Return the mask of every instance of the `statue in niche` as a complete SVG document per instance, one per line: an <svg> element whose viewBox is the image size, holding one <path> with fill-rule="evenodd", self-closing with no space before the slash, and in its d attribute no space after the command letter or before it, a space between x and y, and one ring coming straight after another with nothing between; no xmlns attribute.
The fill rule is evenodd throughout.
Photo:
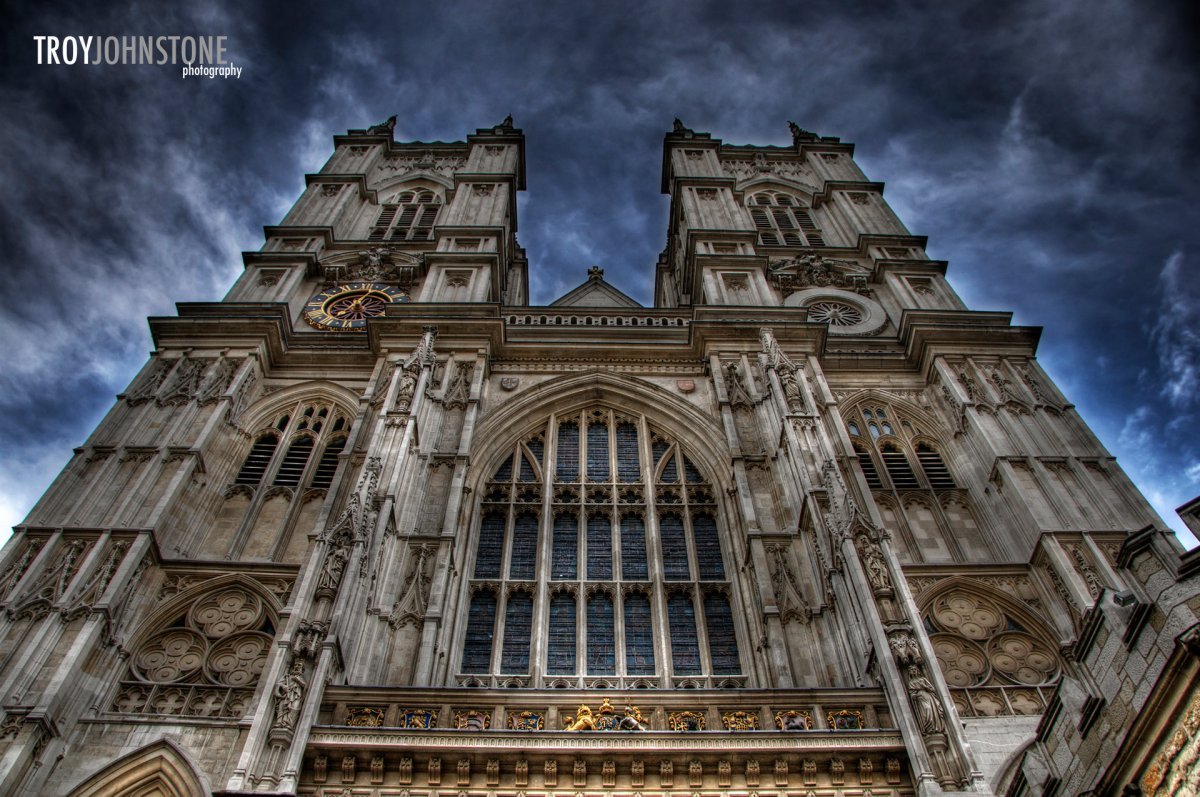
<svg viewBox="0 0 1200 797"><path fill-rule="evenodd" d="M349 556L348 548L344 545L339 545L331 549L324 562L318 581L318 589L327 589L336 591L343 577Z"/></svg>
<svg viewBox="0 0 1200 797"><path fill-rule="evenodd" d="M417 383L417 367L414 359L413 364L402 369L401 376L396 396L395 409L399 412L406 412L410 410Z"/></svg>
<svg viewBox="0 0 1200 797"><path fill-rule="evenodd" d="M920 666L912 666L908 672L908 691L918 726L924 734L942 734L945 729L945 712L937 698L933 684L927 677Z"/></svg>
<svg viewBox="0 0 1200 797"><path fill-rule="evenodd" d="M288 671L275 686L274 693L275 700L274 715L274 727L282 729L291 730L295 727L299 717L304 691L307 685L303 678L304 664L301 659L294 659Z"/></svg>

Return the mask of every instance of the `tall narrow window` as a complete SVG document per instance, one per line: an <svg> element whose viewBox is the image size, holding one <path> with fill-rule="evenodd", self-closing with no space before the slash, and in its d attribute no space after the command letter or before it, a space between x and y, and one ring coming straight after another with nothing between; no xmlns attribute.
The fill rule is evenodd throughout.
<svg viewBox="0 0 1200 797"><path fill-rule="evenodd" d="M732 614L728 600L720 591L710 590L705 594L704 601L705 620L708 637L711 665L714 674L735 674L741 672Z"/></svg>
<svg viewBox="0 0 1200 797"><path fill-rule="evenodd" d="M589 579L600 580L607 580L612 578L612 556L611 521L608 515L590 514L587 521L587 575Z"/></svg>
<svg viewBox="0 0 1200 797"><path fill-rule="evenodd" d="M505 516L497 512L491 512L484 517L481 527L480 543L477 555L474 574L474 578L499 578L503 551L505 528Z"/></svg>
<svg viewBox="0 0 1200 797"><path fill-rule="evenodd" d="M298 487L314 445L314 439L306 435L295 440L289 447L284 457L274 480L274 485Z"/></svg>
<svg viewBox="0 0 1200 797"><path fill-rule="evenodd" d="M916 489L918 485L915 475L904 453L892 445L885 445L881 450L881 457L893 485L897 490Z"/></svg>
<svg viewBox="0 0 1200 797"><path fill-rule="evenodd" d="M883 487L882 481L871 455L856 445L854 449L868 486L872 489L879 489Z"/></svg>
<svg viewBox="0 0 1200 797"><path fill-rule="evenodd" d="M612 596L604 592L598 592L589 598L587 606L587 674L603 675L615 673L615 644Z"/></svg>
<svg viewBox="0 0 1200 797"><path fill-rule="evenodd" d="M509 578L518 579L528 580L534 577L537 552L538 534L538 519L536 515L529 513L523 513L517 517L514 527L513 544L510 559Z"/></svg>
<svg viewBox="0 0 1200 797"><path fill-rule="evenodd" d="M618 474L619 480L623 482L637 482L640 478L640 465L638 449L637 430L635 425L631 423L621 423L616 427Z"/></svg>
<svg viewBox="0 0 1200 797"><path fill-rule="evenodd" d="M338 465L339 457L347 440L343 437L334 440L327 444L322 454L312 479L311 487L325 489L330 487Z"/></svg>
<svg viewBox="0 0 1200 797"><path fill-rule="evenodd" d="M645 531L644 522L640 516L632 514L625 514L621 520L621 553L622 579L643 581L648 579L648 568L646 554Z"/></svg>
<svg viewBox="0 0 1200 797"><path fill-rule="evenodd" d="M798 199L785 193L768 191L756 194L750 198L748 203L751 217L759 236L759 243L768 246L824 246L825 242L809 211L801 207Z"/></svg>
<svg viewBox="0 0 1200 797"><path fill-rule="evenodd" d="M923 472L932 489L954 489L956 485L939 452L926 443L919 443L916 448L917 458Z"/></svg>
<svg viewBox="0 0 1200 797"><path fill-rule="evenodd" d="M278 437L270 432L258 438L254 444L235 480L236 484L257 485L262 479L278 444Z"/></svg>
<svg viewBox="0 0 1200 797"><path fill-rule="evenodd" d="M577 481L579 476L579 428L576 422L567 422L560 425L558 432L557 451L557 478L561 481Z"/></svg>
<svg viewBox="0 0 1200 797"><path fill-rule="evenodd" d="M472 596L469 611L461 670L465 673L484 673L489 672L496 615L496 598L494 592L487 590L478 590Z"/></svg>
<svg viewBox="0 0 1200 797"><path fill-rule="evenodd" d="M552 674L573 674L576 670L576 606L574 596L567 592L557 592L552 595L550 606L547 664L547 673Z"/></svg>
<svg viewBox="0 0 1200 797"><path fill-rule="evenodd" d="M668 618L673 670L675 675L692 675L701 673L701 666L695 620L695 613L691 596L684 592L675 592L670 595L668 602Z"/></svg>
<svg viewBox="0 0 1200 797"><path fill-rule="evenodd" d="M509 595L505 616L504 639L502 654L501 671L505 673L528 673L532 622L532 594L524 590L518 590Z"/></svg>
<svg viewBox="0 0 1200 797"><path fill-rule="evenodd" d="M608 427L606 423L598 422L588 424L587 433L588 458L587 474L590 481L608 481L609 470Z"/></svg>
<svg viewBox="0 0 1200 797"><path fill-rule="evenodd" d="M575 580L578 576L577 568L578 548L578 523L577 516L572 512L563 511L556 514L553 529L552 560L552 578L556 580Z"/></svg>
<svg viewBox="0 0 1200 797"><path fill-rule="evenodd" d="M432 240L434 223L436 219L440 201L436 195L427 190L404 191L392 201L381 206L380 213L367 238L373 241L421 241Z"/></svg>
<svg viewBox="0 0 1200 797"><path fill-rule="evenodd" d="M693 516L693 527L699 572L701 580L723 580L725 576L722 557L715 519L708 513L699 513Z"/></svg>
<svg viewBox="0 0 1200 797"><path fill-rule="evenodd" d="M690 570L688 560L687 543L682 518L676 514L660 516L660 534L662 549L662 558L664 570L664 577L669 581L685 581L690 580Z"/></svg>
<svg viewBox="0 0 1200 797"><path fill-rule="evenodd" d="M633 592L624 598L624 617L626 660L626 672L631 675L654 675L655 669L653 623L648 596L640 592Z"/></svg>
<svg viewBox="0 0 1200 797"><path fill-rule="evenodd" d="M726 685L742 677L737 640L739 614L724 557L718 498L730 484L713 484L692 452L627 409L592 406L547 418L546 425L515 444L493 465L495 477L482 485L477 504L479 535L469 568L475 591L491 591L497 642L490 649L489 686L576 686L590 689L659 686ZM459 684L480 684L479 674L458 670ZM483 633L467 617L468 636ZM553 445L542 444L551 433Z"/></svg>

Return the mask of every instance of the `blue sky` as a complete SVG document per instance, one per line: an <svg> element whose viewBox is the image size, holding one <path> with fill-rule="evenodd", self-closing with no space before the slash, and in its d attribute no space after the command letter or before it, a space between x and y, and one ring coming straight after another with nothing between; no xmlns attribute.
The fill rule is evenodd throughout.
<svg viewBox="0 0 1200 797"><path fill-rule="evenodd" d="M173 313L175 301L219 300L242 266L240 252L261 246L263 225L276 223L331 152L331 135L398 115L397 140L456 140L511 113L527 137L529 191L521 198L519 240L530 256L534 302L548 301L581 281L595 263L618 288L649 304L654 261L665 242L667 199L658 192L662 137L674 117L730 143L787 144L787 121L856 143L858 160L914 234L928 235L930 256L950 261L949 279L972 308L1013 310L1016 323L1045 326L1039 359L1168 523L1181 527L1172 509L1200 493L1200 225L1196 224L1200 29L1195 6L1138 2L874 3L410 3L381 4L184 3L47 3L7 11L0 78L0 264L7 284L1 314L0 527L17 523L141 366L151 346L145 317ZM224 35L241 79L185 80L170 66L37 66L34 35L167 35Z"/></svg>

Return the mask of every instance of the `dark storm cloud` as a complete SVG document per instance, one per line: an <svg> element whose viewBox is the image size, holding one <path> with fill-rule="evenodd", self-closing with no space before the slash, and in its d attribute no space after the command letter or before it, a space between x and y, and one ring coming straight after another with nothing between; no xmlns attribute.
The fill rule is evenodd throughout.
<svg viewBox="0 0 1200 797"><path fill-rule="evenodd" d="M1198 306L1197 145L1196 11L1135 2L1047 2L1017 3L606 3L587 8L562 3L320 4L130 5L103 11L83 3L9 10L0 97L0 238L6 289L0 324L6 360L0 375L1 520L16 521L136 372L150 346L144 316L173 312L173 301L218 299L240 269L240 252L260 246L262 225L276 223L331 151L330 135L398 114L397 140L456 140L511 113L527 135L529 189L521 198L519 239L531 258L533 301L546 303L580 282L588 265L601 265L612 284L650 304L654 261L665 245L667 200L659 194L661 138L675 116L730 143L787 144L786 121L858 144L858 159L914 233L930 236L930 255L950 260L950 278L972 308L1015 310L1017 323L1047 325L1040 358L1169 522L1172 508L1200 491ZM35 67L34 35L226 34L241 80L181 80L171 67Z"/></svg>

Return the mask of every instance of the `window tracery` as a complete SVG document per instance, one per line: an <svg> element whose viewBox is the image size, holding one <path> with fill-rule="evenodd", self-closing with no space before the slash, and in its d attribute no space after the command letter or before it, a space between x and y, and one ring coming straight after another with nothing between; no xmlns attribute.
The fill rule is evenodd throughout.
<svg viewBox="0 0 1200 797"><path fill-rule="evenodd" d="M234 484L256 487L270 482L272 486L299 487L303 482L314 488L328 488L337 469L338 458L345 445L351 422L337 407L313 402L301 402L290 410L278 414L273 425L257 433L252 447L234 480ZM322 454L312 466L313 452L319 448Z"/></svg>
<svg viewBox="0 0 1200 797"><path fill-rule="evenodd" d="M433 239L433 227L442 201L435 193L427 189L416 189L401 192L389 202L382 205L379 214L368 236L369 241L427 241Z"/></svg>
<svg viewBox="0 0 1200 797"><path fill-rule="evenodd" d="M468 568L467 619L459 662L460 681L476 683L481 675L528 677L534 685L541 676L553 677L555 685L646 685L648 678L685 677L694 684L711 677L740 679L743 669L714 492L699 468L674 440L652 429L645 419L602 407L551 417L546 427L516 445L498 466L481 493L478 547Z"/></svg>
<svg viewBox="0 0 1200 797"><path fill-rule="evenodd" d="M766 246L826 246L821 232L815 223L810 212L796 196L780 191L761 191L748 198L747 205L758 235L760 244Z"/></svg>
<svg viewBox="0 0 1200 797"><path fill-rule="evenodd" d="M187 716L213 718L240 718L245 712L265 665L274 636L275 618L267 602L251 589L239 584L230 584L210 591L176 610L137 646L110 709L120 713Z"/></svg>
<svg viewBox="0 0 1200 797"><path fill-rule="evenodd" d="M1061 660L1045 632L999 599L985 595L979 590L960 585L939 594L927 605L924 621L937 660L959 710L965 716L1027 715L1041 713L1062 671Z"/></svg>

